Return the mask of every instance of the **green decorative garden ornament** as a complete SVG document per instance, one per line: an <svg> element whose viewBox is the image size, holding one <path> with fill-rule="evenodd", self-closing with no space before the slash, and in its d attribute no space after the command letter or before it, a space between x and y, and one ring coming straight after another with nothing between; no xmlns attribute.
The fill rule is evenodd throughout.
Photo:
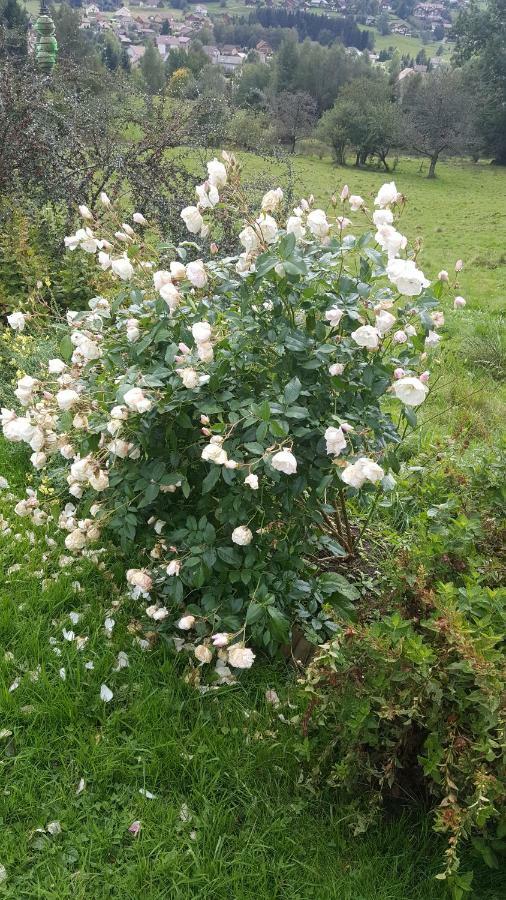
<svg viewBox="0 0 506 900"><path fill-rule="evenodd" d="M54 35L55 31L54 22L48 13L48 9L45 0L41 0L40 10L40 14L35 24L35 29L37 33L37 37L35 51L35 56L38 67L43 73L48 74L52 71L56 61L58 47L56 39Z"/></svg>

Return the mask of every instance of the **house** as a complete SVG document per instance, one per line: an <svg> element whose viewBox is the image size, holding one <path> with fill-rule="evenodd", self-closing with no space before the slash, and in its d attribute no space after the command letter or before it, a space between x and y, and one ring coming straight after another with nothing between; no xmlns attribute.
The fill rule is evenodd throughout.
<svg viewBox="0 0 506 900"><path fill-rule="evenodd" d="M113 17L114 19L118 19L124 22L131 21L133 17L130 11L127 7L124 6L114 12Z"/></svg>
<svg viewBox="0 0 506 900"><path fill-rule="evenodd" d="M127 54L130 60L132 67L136 66L140 61L144 54L146 49L144 46L133 46L133 45L127 48Z"/></svg>

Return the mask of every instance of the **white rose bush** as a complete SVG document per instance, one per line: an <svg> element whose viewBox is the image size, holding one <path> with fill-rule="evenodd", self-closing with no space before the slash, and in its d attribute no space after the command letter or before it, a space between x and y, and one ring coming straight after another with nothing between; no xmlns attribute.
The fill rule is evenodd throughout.
<svg viewBox="0 0 506 900"><path fill-rule="evenodd" d="M150 225L139 211L126 223L106 196L100 220L80 206L85 225L65 240L69 253L92 253L111 284L106 297L93 297L86 312L69 312L59 358L50 360L47 372L21 377L16 393L20 409L2 409L4 438L29 445L36 474L54 481L62 505L58 521L67 551L80 555L110 539L119 543L128 562L127 586L148 626L191 651L197 665L211 667L222 682L252 665L258 648L271 653L288 640L293 622L299 621L313 641L324 640L335 627L328 606L348 604L358 595L344 577L321 569L319 557L351 560L360 552L361 522L392 484L401 463L397 450L406 433L417 425L416 411L429 394L431 356L438 351L441 295L451 288L443 277L430 284L393 220L405 201L392 183L381 188L374 205L342 189L343 215L329 214L305 199L283 221L281 188L266 193L257 217L246 214L237 162L227 154L208 163L208 180L196 188L196 199L180 212L189 236L178 248L151 236ZM218 250L223 221L237 221L238 255L223 257ZM41 527L48 519L34 490L19 509ZM14 314L10 326L22 331L25 318Z"/></svg>

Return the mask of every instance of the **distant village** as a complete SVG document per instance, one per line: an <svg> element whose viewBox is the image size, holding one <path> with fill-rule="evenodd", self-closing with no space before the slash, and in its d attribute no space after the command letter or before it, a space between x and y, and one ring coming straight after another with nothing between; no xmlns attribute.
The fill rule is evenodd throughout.
<svg viewBox="0 0 506 900"><path fill-rule="evenodd" d="M132 67L137 66L144 55L148 41L153 42L164 62L172 50L187 52L195 37L207 24L212 29L208 8L204 5L193 5L177 18L159 9L158 5L140 0L130 0L129 6L124 5L112 12L105 12L95 3L82 6L81 28L98 32L112 30L126 51ZM452 28L452 13L467 4L467 0L446 0L446 2L423 2L415 5L411 19L427 32L436 32L443 37ZM210 44L202 47L212 64L219 66L226 72L231 73L240 68L248 57L248 53L240 46ZM283 7L289 10L301 9L309 11L335 11L346 13L348 0L311 0L301 3L294 0L284 0ZM266 41L260 40L255 48L259 63L267 63L273 54L273 49ZM408 23L398 19L390 27L391 35L415 36ZM427 65L416 65L401 71L399 78L400 82L414 73L422 73L427 70ZM429 61L430 67L435 68L444 64L440 56L435 56ZM382 0L381 11L388 14L393 12L388 0ZM378 62L379 54L364 50L368 53L372 62ZM367 17L365 24L372 27L375 23L375 18ZM254 8L254 0L245 1ZM360 53L354 48L348 48L350 52ZM223 15L226 21L228 17L225 9Z"/></svg>

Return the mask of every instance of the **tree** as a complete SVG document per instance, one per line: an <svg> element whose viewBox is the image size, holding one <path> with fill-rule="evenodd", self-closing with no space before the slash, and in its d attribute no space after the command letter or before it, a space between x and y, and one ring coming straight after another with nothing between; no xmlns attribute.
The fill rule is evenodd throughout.
<svg viewBox="0 0 506 900"><path fill-rule="evenodd" d="M405 142L407 148L427 157L430 161L428 177L434 179L437 161L442 153L461 154L470 151L476 142L476 138L469 108L469 99L461 71L455 70L430 73L423 77L411 79L403 99Z"/></svg>
<svg viewBox="0 0 506 900"><path fill-rule="evenodd" d="M392 102L390 85L384 76L377 75L373 77L358 79L345 86L341 92L333 108L322 117L319 129L319 136L332 147L336 161L340 164L345 164L346 147L350 145L354 148L356 155L356 165L364 165L369 157L376 157L388 172L387 156L392 147L400 145L400 112L398 106Z"/></svg>
<svg viewBox="0 0 506 900"><path fill-rule="evenodd" d="M140 66L142 74L148 90L151 94L159 93L165 85L165 69L159 52L153 43L149 42L141 59Z"/></svg>
<svg viewBox="0 0 506 900"><path fill-rule="evenodd" d="M293 34L289 34L283 40L276 58L276 89L278 93L289 92L294 89L297 72L299 57L298 47L296 38Z"/></svg>
<svg viewBox="0 0 506 900"><path fill-rule="evenodd" d="M455 27L456 45L455 57L457 62L474 61L475 65L471 70L474 80L474 89L479 126L485 138L487 151L495 157L495 162L506 166L506 59L505 55L506 37L506 0L489 0L488 4L483 6L473 5L460 15Z"/></svg>
<svg viewBox="0 0 506 900"><path fill-rule="evenodd" d="M291 154L295 149L296 141L300 138L308 135L316 121L317 115L316 103L309 93L301 91L294 93L284 91L274 98L272 112L279 139L284 143L288 144Z"/></svg>
<svg viewBox="0 0 506 900"><path fill-rule="evenodd" d="M170 22L168 18L167 18L163 20L163 21L161 29L161 35L167 36L171 34L171 29Z"/></svg>
<svg viewBox="0 0 506 900"><path fill-rule="evenodd" d="M95 69L99 63L98 54L92 44L89 34L80 27L81 21L81 13L74 9L66 2L62 2L58 8L53 10L52 15L55 26L55 34L58 44L58 58L59 62L71 61L77 64L84 64L85 61Z"/></svg>
<svg viewBox="0 0 506 900"><path fill-rule="evenodd" d="M1 37L0 54L18 57L26 57L28 51L27 46L28 18L26 12L16 0L5 0L7 1L0 5L0 33Z"/></svg>

